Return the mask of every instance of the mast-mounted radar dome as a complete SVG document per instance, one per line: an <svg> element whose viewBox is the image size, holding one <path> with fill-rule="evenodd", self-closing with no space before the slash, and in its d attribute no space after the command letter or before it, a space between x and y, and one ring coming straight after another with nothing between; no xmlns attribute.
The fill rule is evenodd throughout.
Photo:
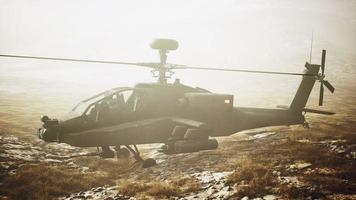
<svg viewBox="0 0 356 200"><path fill-rule="evenodd" d="M178 47L179 46L177 41L172 39L164 39L160 38L162 39L155 39L151 42L150 46L152 49L163 50L176 50Z"/></svg>

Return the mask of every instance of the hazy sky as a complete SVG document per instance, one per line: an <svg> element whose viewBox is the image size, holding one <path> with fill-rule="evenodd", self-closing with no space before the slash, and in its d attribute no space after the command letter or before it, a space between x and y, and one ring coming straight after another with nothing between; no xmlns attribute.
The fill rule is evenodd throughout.
<svg viewBox="0 0 356 200"><path fill-rule="evenodd" d="M147 48L150 40L157 37L166 37L178 39L181 44L181 50L174 60L181 61L188 61L193 64L197 63L232 64L255 64L257 61L250 61L252 51L266 59L281 57L281 53L287 51L291 54L308 49L312 29L314 29L316 50L322 46L332 45L343 48L347 51L355 50L356 38L356 2L352 0L343 0L339 1L329 0L299 1L272 0L248 1L231 0L221 1L168 1L164 0L142 1L77 1L63 0L59 1L37 0L1 0L0 15L0 48L1 52L82 57L103 58L133 60L151 60L153 53ZM206 57L197 61L197 55ZM303 50L298 50L300 46L304 46Z"/></svg>
<svg viewBox="0 0 356 200"><path fill-rule="evenodd" d="M190 65L239 68L301 72L309 54L311 33L314 29L314 47L313 62L319 63L321 49L327 49L329 80L337 82L337 72L355 73L356 53L356 1L352 0L233 0L218 1L198 0L185 1L179 0L122 1L54 0L0 0L0 54L18 54L40 56L129 61L158 61L157 53L149 48L150 39L162 37L177 39L181 45L177 51L170 53L168 62ZM70 82L74 84L95 85L97 90L144 81L152 81L149 71L123 66L114 66L12 59L0 58L0 82L8 77ZM249 92L264 85L264 76L255 76L243 74L238 75L207 72L184 71L176 73L184 82L226 92L238 91ZM269 77L266 81L281 87L269 90L278 91L286 87L293 93L300 79L285 77Z"/></svg>

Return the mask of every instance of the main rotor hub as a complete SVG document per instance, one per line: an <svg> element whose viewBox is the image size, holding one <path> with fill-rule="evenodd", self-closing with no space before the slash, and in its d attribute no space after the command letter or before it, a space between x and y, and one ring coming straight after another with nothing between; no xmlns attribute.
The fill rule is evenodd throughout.
<svg viewBox="0 0 356 200"><path fill-rule="evenodd" d="M317 76L316 76L318 81L320 81L320 82L324 80L325 76L325 74L320 73L319 72Z"/></svg>

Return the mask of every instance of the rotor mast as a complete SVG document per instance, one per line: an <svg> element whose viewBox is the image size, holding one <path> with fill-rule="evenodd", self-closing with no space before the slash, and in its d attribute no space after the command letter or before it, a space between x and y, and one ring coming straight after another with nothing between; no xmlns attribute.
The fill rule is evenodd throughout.
<svg viewBox="0 0 356 200"><path fill-rule="evenodd" d="M160 49L159 51L160 57L160 66L158 68L159 73L158 78L158 82L162 84L166 84L167 82L167 78L166 74L167 72L167 68L165 67L167 59L167 56L168 50L164 49Z"/></svg>
<svg viewBox="0 0 356 200"><path fill-rule="evenodd" d="M155 49L159 51L160 58L160 62L159 66L156 67L154 71L157 71L158 73L158 83L162 84L166 84L167 82L167 72L170 72L170 70L167 66L167 55L169 52L169 50L176 50L178 47L178 43L176 40L168 39L154 39L150 45L152 49Z"/></svg>

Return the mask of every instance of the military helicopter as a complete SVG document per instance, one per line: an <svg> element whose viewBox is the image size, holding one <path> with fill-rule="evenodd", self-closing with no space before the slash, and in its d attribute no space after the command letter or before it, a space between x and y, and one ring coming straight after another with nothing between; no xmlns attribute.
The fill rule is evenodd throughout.
<svg viewBox="0 0 356 200"><path fill-rule="evenodd" d="M108 90L84 100L74 107L69 114L60 120L52 119L47 116L42 116L43 127L38 129L39 138L47 142L53 142L66 143L73 146L80 147L101 147L100 156L104 158L121 157L128 157L131 152L137 161L142 161L143 167L148 167L156 164L155 160L141 158L137 145L142 144L163 143L161 151L167 154L185 153L216 149L219 143L212 137L228 136L244 130L281 125L295 125L299 124L309 128L304 116L306 112L313 113L331 115L336 113L305 108L310 94L316 81L320 81L320 88L319 105L323 105L324 84L331 93L336 89L325 79L325 62L326 50L322 51L321 65L306 63L304 73L292 73L219 68L195 67L177 64L170 64L166 62L168 52L178 49L178 42L171 39L155 39L150 45L152 49L158 50L160 57L160 62L154 63L136 63L108 61L75 59L10 55L0 55L2 57L79 62L141 66L151 69L154 76L158 78L157 83L140 83L132 87L119 87ZM273 109L234 107L234 96L230 94L217 94L202 88L183 85L177 78L172 84L167 81L175 70L181 69L222 71L229 72L258 73L283 75L302 76L302 80L290 106Z"/></svg>

